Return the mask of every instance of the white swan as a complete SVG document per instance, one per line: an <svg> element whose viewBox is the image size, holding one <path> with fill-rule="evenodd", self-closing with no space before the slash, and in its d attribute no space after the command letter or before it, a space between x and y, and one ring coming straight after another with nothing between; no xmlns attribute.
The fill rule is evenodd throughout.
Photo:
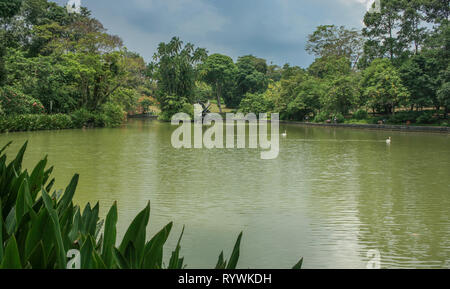
<svg viewBox="0 0 450 289"><path fill-rule="evenodd" d="M386 140L387 145L388 144L392 144L391 143L392 140L390 136L389 139Z"/></svg>
<svg viewBox="0 0 450 289"><path fill-rule="evenodd" d="M284 133L282 133L282 137L287 137L287 132L286 129Z"/></svg>

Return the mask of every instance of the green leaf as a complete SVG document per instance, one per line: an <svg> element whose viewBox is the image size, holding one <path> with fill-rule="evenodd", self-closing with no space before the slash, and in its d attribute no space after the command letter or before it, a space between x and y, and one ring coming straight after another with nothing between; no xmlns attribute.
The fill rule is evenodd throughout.
<svg viewBox="0 0 450 289"><path fill-rule="evenodd" d="M162 269L163 251L163 247L167 240L171 230L173 226L172 222L167 225L158 233L146 244L144 252L143 269Z"/></svg>
<svg viewBox="0 0 450 289"><path fill-rule="evenodd" d="M243 233L241 232L237 240L232 253L229 261L227 267L227 269L236 269L240 254L240 245Z"/></svg>
<svg viewBox="0 0 450 289"><path fill-rule="evenodd" d="M114 247L113 250L113 255L117 265L118 265L119 269L130 269L130 267L128 263L122 254L118 249Z"/></svg>
<svg viewBox="0 0 450 289"><path fill-rule="evenodd" d="M49 215L46 210L42 210L38 213L38 217L33 221L32 222L25 241L25 259L28 259L32 253L38 243L43 239L43 235L45 231L43 229L49 221Z"/></svg>
<svg viewBox="0 0 450 289"><path fill-rule="evenodd" d="M0 148L0 154L2 154L12 143L12 141L11 141L8 143L3 147L2 148L1 150Z"/></svg>
<svg viewBox="0 0 450 289"><path fill-rule="evenodd" d="M28 181L25 179L20 187L19 191L17 196L15 213L16 217L16 224L18 224L19 225L22 219L28 212L31 209L32 205L32 201L29 188Z"/></svg>
<svg viewBox="0 0 450 289"><path fill-rule="evenodd" d="M168 269L182 269L183 265L183 262L184 258L179 258L179 256L181 248L180 246L181 242L184 232L185 229L184 226L181 234L177 243L176 249L172 252L171 258L169 262L169 266Z"/></svg>
<svg viewBox="0 0 450 289"><path fill-rule="evenodd" d="M0 197L0 264L3 257L3 253L4 255L3 248L3 219L2 206L2 202Z"/></svg>
<svg viewBox="0 0 450 289"><path fill-rule="evenodd" d="M56 240L57 248L57 267L61 269L65 269L66 265L66 255L62 237L61 232L58 216L56 211L53 207L53 203L52 201L45 190L42 190L42 197L46 208L49 214L52 221L52 225L55 239Z"/></svg>
<svg viewBox="0 0 450 289"><path fill-rule="evenodd" d="M81 259L81 269L94 269L94 261L92 257L95 249L95 242L92 237L93 236L88 236L82 246L80 251Z"/></svg>
<svg viewBox="0 0 450 289"><path fill-rule="evenodd" d="M38 163L30 176L29 180L30 196L31 196L34 201L36 197L42 186L43 186L44 174L45 167L47 163L47 157L46 157Z"/></svg>
<svg viewBox="0 0 450 289"><path fill-rule="evenodd" d="M218 262L217 263L215 269L226 269L227 262L224 259L224 255L223 251L222 251L219 256Z"/></svg>
<svg viewBox="0 0 450 289"><path fill-rule="evenodd" d="M70 183L67 187L61 199L58 204L58 212L60 212L67 208L72 201L74 195L78 184L79 179L79 175L77 173L72 179Z"/></svg>
<svg viewBox="0 0 450 289"><path fill-rule="evenodd" d="M146 228L149 220L150 210L150 202L144 210L140 212L132 222L129 227L119 247L120 252L125 255L125 251L131 242L133 243L139 256L142 256L144 250L146 235Z"/></svg>
<svg viewBox="0 0 450 289"><path fill-rule="evenodd" d="M20 260L20 256L16 240L14 235L12 235L7 244L5 250L4 257L0 266L1 269L22 269L21 261Z"/></svg>
<svg viewBox="0 0 450 289"><path fill-rule="evenodd" d="M74 219L73 221L71 230L68 235L69 238L72 243L75 242L79 235L81 224L81 219L80 210L78 206L74 215Z"/></svg>
<svg viewBox="0 0 450 289"><path fill-rule="evenodd" d="M47 267L47 259L45 255L44 245L43 245L42 241L39 241L35 247L31 252L29 257L27 259L28 263L30 264L32 269L46 269Z"/></svg>
<svg viewBox="0 0 450 289"><path fill-rule="evenodd" d="M296 270L302 269L303 262L303 258L301 258L299 262L291 269Z"/></svg>
<svg viewBox="0 0 450 289"><path fill-rule="evenodd" d="M81 224L81 228L80 230L82 234L86 235L90 235L94 236L96 230L97 224L99 220L98 216L99 212L99 204L98 202L92 210L90 204L88 203L85 208L82 215Z"/></svg>
<svg viewBox="0 0 450 289"><path fill-rule="evenodd" d="M16 220L15 207L13 207L10 212L7 216L5 222L5 228L8 235L12 235L15 231L16 227Z"/></svg>
<svg viewBox="0 0 450 289"><path fill-rule="evenodd" d="M113 264L113 247L115 246L117 233L116 230L116 225L118 217L117 208L117 204L115 201L113 205L110 209L107 215L105 223L103 243L102 250L102 258L108 268L111 268Z"/></svg>

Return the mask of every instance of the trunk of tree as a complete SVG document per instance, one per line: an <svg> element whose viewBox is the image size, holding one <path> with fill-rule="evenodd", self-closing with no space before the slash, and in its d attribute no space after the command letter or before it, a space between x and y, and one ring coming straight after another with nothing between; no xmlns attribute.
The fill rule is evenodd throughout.
<svg viewBox="0 0 450 289"><path fill-rule="evenodd" d="M219 109L220 113L222 113L221 100L220 101L221 97L221 89L219 84L217 83L219 82L216 82L217 94L217 102Z"/></svg>

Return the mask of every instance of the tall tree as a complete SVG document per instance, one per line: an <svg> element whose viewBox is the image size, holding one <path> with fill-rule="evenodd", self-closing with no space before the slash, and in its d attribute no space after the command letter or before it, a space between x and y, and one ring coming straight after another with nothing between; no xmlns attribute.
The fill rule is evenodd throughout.
<svg viewBox="0 0 450 289"><path fill-rule="evenodd" d="M268 86L267 67L266 61L263 59L255 57L251 55L247 55L238 58L237 64L237 72L235 76L236 87L232 101L230 104L230 107L237 107L240 103L247 93L257 94L262 93L266 90Z"/></svg>
<svg viewBox="0 0 450 289"><path fill-rule="evenodd" d="M364 50L366 56L372 59L387 56L392 60L397 56L398 56L403 49L403 44L398 41L397 32L400 26L401 20L400 12L402 7L402 0L381 0L381 13L371 12L366 13L364 20L365 28L363 28L363 35L367 37L368 41L365 43Z"/></svg>
<svg viewBox="0 0 450 289"><path fill-rule="evenodd" d="M423 0L403 0L401 4L403 9L403 12L401 16L401 21L399 35L399 41L406 44L406 49L412 50L414 54L418 53L427 35L427 29L424 25L425 16L422 12Z"/></svg>
<svg viewBox="0 0 450 289"><path fill-rule="evenodd" d="M317 28L315 32L308 36L308 42L306 46L306 51L319 57L327 57L331 56L338 57L346 57L350 59L353 64L357 63L362 53L362 49L364 42L360 31L353 29L347 29L343 26L327 25L322 25Z"/></svg>
<svg viewBox="0 0 450 289"><path fill-rule="evenodd" d="M9 19L14 16L18 13L20 9L22 4L22 0L0 0L0 25L6 24ZM6 44L5 33L2 26L2 30L0 32L0 87L4 84L6 80L5 61L4 57L6 56L6 51L5 42Z"/></svg>
<svg viewBox="0 0 450 289"><path fill-rule="evenodd" d="M217 99L217 103L219 107L220 113L222 113L221 98L225 95L229 96L230 92L233 88L234 75L238 71L233 61L230 57L224 55L218 54L213 54L206 59L201 68L201 75L205 82L209 84L213 89L216 95ZM224 101L229 102L227 99Z"/></svg>
<svg viewBox="0 0 450 289"><path fill-rule="evenodd" d="M362 95L367 101L367 105L376 111L395 114L395 108L405 103L409 96L409 92L403 85L399 74L396 68L392 64L389 59L375 59L367 69L363 71L360 85L362 91Z"/></svg>
<svg viewBox="0 0 450 289"><path fill-rule="evenodd" d="M197 71L198 65L202 63L207 57L207 51L202 48L195 48L193 44L187 43L185 46L179 38L175 37L168 43L160 43L158 47L157 52L154 56L154 62L151 67L153 68L153 77L158 80L158 101L160 102L162 111L167 107L173 107L170 102L191 103L194 101L195 82L197 79ZM170 114L177 113L171 110ZM171 118L171 115L166 116Z"/></svg>
<svg viewBox="0 0 450 289"><path fill-rule="evenodd" d="M428 22L437 23L439 23L448 22L450 15L450 0L423 0L423 9L426 15L427 19Z"/></svg>
<svg viewBox="0 0 450 289"><path fill-rule="evenodd" d="M22 5L22 0L0 0L0 18L5 19L11 18L12 17L18 13Z"/></svg>

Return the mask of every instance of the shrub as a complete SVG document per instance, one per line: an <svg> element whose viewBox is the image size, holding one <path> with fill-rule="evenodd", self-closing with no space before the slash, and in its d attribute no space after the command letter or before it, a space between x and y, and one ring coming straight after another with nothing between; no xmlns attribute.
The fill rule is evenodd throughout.
<svg viewBox="0 0 450 289"><path fill-rule="evenodd" d="M422 124L429 124L438 123L438 119L433 117L433 112L429 111L405 111L403 112L398 112L394 115L389 118L388 122L392 124L404 124L408 122Z"/></svg>
<svg viewBox="0 0 450 289"><path fill-rule="evenodd" d="M23 93L19 90L10 86L6 86L0 89L0 103L2 106L5 114L9 115L26 114L40 114L45 112L44 107L40 101L30 96Z"/></svg>
<svg viewBox="0 0 450 289"><path fill-rule="evenodd" d="M369 117L369 115L367 111L361 109L357 111L353 114L353 118L357 120L361 120L368 119Z"/></svg>
<svg viewBox="0 0 450 289"><path fill-rule="evenodd" d="M86 109L82 108L71 114L71 117L74 127L79 128L86 127L90 127L94 126L95 122L96 122L94 114Z"/></svg>
<svg viewBox="0 0 450 289"><path fill-rule="evenodd" d="M0 121L0 132L11 131L22 131L45 130L66 129L74 127L70 116L62 114L48 115L33 115L28 114L26 115L18 115L8 116L4 118Z"/></svg>
<svg viewBox="0 0 450 289"><path fill-rule="evenodd" d="M190 106L191 106L184 97L180 97L171 95L163 95L165 96L159 98L161 98L160 107L161 105L161 111L162 111L159 117L160 121L171 121L172 116L178 113L184 112L190 114L191 110ZM193 106L192 108L192 112L191 117L193 116Z"/></svg>
<svg viewBox="0 0 450 289"><path fill-rule="evenodd" d="M240 105L240 109L244 114L251 113L258 115L261 113L266 113L270 112L273 108L274 105L272 101L267 98L266 98L265 94L255 94L247 93L245 97L241 101Z"/></svg>
<svg viewBox="0 0 450 289"><path fill-rule="evenodd" d="M322 123L320 122L325 122L330 119L330 114L328 112L324 111L321 112L315 116L314 121L315 122Z"/></svg>
<svg viewBox="0 0 450 289"><path fill-rule="evenodd" d="M51 194L55 180L51 178L52 168L47 169L47 159L42 159L30 173L22 170L22 162L27 144L25 144L11 163L6 163L7 158L3 153L7 146L0 150L0 188L0 222L0 269L65 269L70 266L66 257L71 250L77 250L80 254L80 269L161 269L165 267L169 269L185 269L184 258L180 258L180 237L167 266L163 263L164 247L174 223L169 223L150 240L146 241L146 233L149 220L150 208L149 204L137 215L128 228L121 242L116 242L118 213L116 202L109 210L104 222L99 217L100 208L98 203L93 207L88 203L83 210L72 202L77 187L79 176L75 175L61 197L56 191ZM229 260L225 260L222 251L215 269L236 269L240 253L241 232L238 238ZM302 259L293 268L301 269Z"/></svg>
<svg viewBox="0 0 450 289"><path fill-rule="evenodd" d="M393 115L389 117L388 122L392 124L404 124L408 122L408 121L415 124L416 120L420 114L417 112L413 112L410 111L406 112L398 112Z"/></svg>
<svg viewBox="0 0 450 289"><path fill-rule="evenodd" d="M101 126L112 127L116 127L122 125L126 117L126 113L123 110L121 106L116 104L111 103L107 103L103 105L102 106L96 118L95 125L101 127Z"/></svg>
<svg viewBox="0 0 450 289"><path fill-rule="evenodd" d="M436 121L433 117L433 113L431 112L425 112L416 119L416 123L421 124L432 124L436 122Z"/></svg>
<svg viewBox="0 0 450 289"><path fill-rule="evenodd" d="M333 120L334 121L335 119L337 123L344 123L345 121L345 117L340 113L338 113L334 115Z"/></svg>

